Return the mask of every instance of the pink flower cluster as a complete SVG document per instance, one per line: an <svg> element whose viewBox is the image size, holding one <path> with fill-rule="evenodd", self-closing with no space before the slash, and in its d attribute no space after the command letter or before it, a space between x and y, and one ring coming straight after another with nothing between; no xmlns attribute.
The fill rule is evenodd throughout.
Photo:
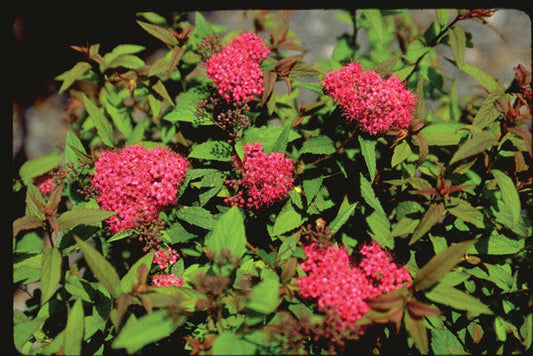
<svg viewBox="0 0 533 356"><path fill-rule="evenodd" d="M163 270L171 266L175 263L176 263L179 258L180 257L178 252L171 247L166 248L168 249L161 249L155 252L154 255L153 259L153 263L158 265L159 269Z"/></svg>
<svg viewBox="0 0 533 356"><path fill-rule="evenodd" d="M340 330L355 329L355 322L361 318L370 308L365 302L365 298L372 298L402 287L404 283L409 283L412 279L408 271L394 263L390 254L375 243L363 246L360 250L361 260L358 265L354 266L346 249L331 245L322 250L315 242L304 246L306 260L301 263L300 267L307 275L298 279L299 293L304 298L316 298L318 310L326 314L326 322L335 324L334 326Z"/></svg>
<svg viewBox="0 0 533 356"><path fill-rule="evenodd" d="M166 274L160 273L152 276L151 282L153 286L157 287L166 286L173 286L182 287L184 283L184 279L173 274Z"/></svg>
<svg viewBox="0 0 533 356"><path fill-rule="evenodd" d="M323 81L323 87L326 93L339 103L344 115L350 122L356 121L363 130L373 135L383 134L393 126L402 129L406 129L413 115L413 111L416 101L414 94L394 75L384 80L376 71L364 71L359 63L352 62L337 71L332 71L326 74Z"/></svg>
<svg viewBox="0 0 533 356"><path fill-rule="evenodd" d="M110 150L103 152L95 163L96 170L91 180L93 186L98 194L97 200L102 209L119 213L107 219L108 228L113 234L145 223L149 223L156 220L159 212L165 207L175 202L180 185L185 177L189 162L183 157L165 148L148 149L140 145L133 145L117 150Z"/></svg>
<svg viewBox="0 0 533 356"><path fill-rule="evenodd" d="M227 101L246 102L254 99L255 95L261 95L264 89L263 84L263 74L260 64L268 55L270 51L256 34L251 32L245 32L245 33L233 39L231 43L225 46L209 58L206 63L207 76L214 81L220 95L224 97Z"/></svg>
<svg viewBox="0 0 533 356"><path fill-rule="evenodd" d="M289 192L293 187L294 161L282 153L274 152L267 154L262 150L262 143L256 142L251 145L248 142L244 147L244 154L242 162L237 155L233 161L236 170L243 178L236 180L227 180L226 184L230 185L237 193L237 195L225 199L226 204L242 207L252 208L257 210L263 206L269 206L285 198Z"/></svg>

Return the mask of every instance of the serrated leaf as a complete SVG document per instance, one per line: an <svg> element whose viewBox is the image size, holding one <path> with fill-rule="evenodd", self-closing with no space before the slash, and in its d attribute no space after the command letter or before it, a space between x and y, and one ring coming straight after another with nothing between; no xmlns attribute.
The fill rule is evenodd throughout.
<svg viewBox="0 0 533 356"><path fill-rule="evenodd" d="M499 144L493 133L485 131L481 131L481 132L473 134L471 138L467 139L457 150L452 157L449 163L451 165L463 159L471 157L476 155L485 151L489 148Z"/></svg>
<svg viewBox="0 0 533 356"><path fill-rule="evenodd" d="M144 315L138 319L132 314L113 341L112 348L116 349L125 348L128 353L132 354L140 350L145 346L169 336L173 333L177 326L174 324L173 319L166 310L156 310L151 313Z"/></svg>
<svg viewBox="0 0 533 356"><path fill-rule="evenodd" d="M425 293L426 297L434 302L450 306L456 309L463 310L476 314L487 314L491 315L493 314L492 310L478 299L458 289L443 283L439 283L429 291Z"/></svg>
<svg viewBox="0 0 533 356"><path fill-rule="evenodd" d="M15 238L18 234L21 231L26 230L30 230L38 228L42 226L43 226L43 220L35 216L31 215L26 215L24 216L16 219L13 223L13 237Z"/></svg>
<svg viewBox="0 0 533 356"><path fill-rule="evenodd" d="M58 92L58 94L61 94L69 88L74 82L82 77L91 67L90 63L84 62L78 62L68 71Z"/></svg>
<svg viewBox="0 0 533 356"><path fill-rule="evenodd" d="M496 233L488 237L482 238L478 240L468 253L475 254L503 255L509 254L513 254L517 253L525 247L525 240L523 239L516 240L501 234Z"/></svg>
<svg viewBox="0 0 533 356"><path fill-rule="evenodd" d="M178 218L192 225L200 227L206 229L211 229L215 224L215 220L212 214L206 209L194 206L189 207L184 207L178 210L177 215Z"/></svg>
<svg viewBox="0 0 533 356"><path fill-rule="evenodd" d="M113 131L113 127L106 117L94 103L84 94L82 94L83 103L89 115L97 130L99 136L104 144L110 147L113 147L115 143L115 139Z"/></svg>
<svg viewBox="0 0 533 356"><path fill-rule="evenodd" d="M352 203L354 204L344 204L344 201L343 201L336 216L332 222L328 224L329 228L331 228L332 232L335 233L344 225L353 214L358 204L358 202ZM347 203L347 199L346 202Z"/></svg>
<svg viewBox="0 0 533 356"><path fill-rule="evenodd" d="M319 136L317 137L311 137L309 140L305 141L300 150L300 154L308 153L313 154L322 154L326 155L335 152L335 148L334 143L329 137L325 136Z"/></svg>
<svg viewBox="0 0 533 356"><path fill-rule="evenodd" d="M379 73L382 78L386 78L390 76L392 72L394 67L395 67L402 55L402 53L400 53L390 57L376 65L373 70L378 73Z"/></svg>
<svg viewBox="0 0 533 356"><path fill-rule="evenodd" d="M109 65L119 57L123 55L132 55L143 51L146 48L140 45L130 44L120 44L113 48L112 52L106 53L103 57L104 61Z"/></svg>
<svg viewBox="0 0 533 356"><path fill-rule="evenodd" d="M189 158L203 159L210 160L229 162L231 159L233 151L231 146L229 143L222 141L208 141L195 146L189 154Z"/></svg>
<svg viewBox="0 0 533 356"><path fill-rule="evenodd" d="M510 213L513 224L516 225L520 217L521 205L520 198L517 191L512 179L502 171L492 169L491 172L496 180L501 192L502 199L504 203L508 209Z"/></svg>
<svg viewBox="0 0 533 356"><path fill-rule="evenodd" d="M69 130L66 135L65 147L64 154L66 164L77 164L80 159L83 162L87 162L88 155L81 141L74 132Z"/></svg>
<svg viewBox="0 0 533 356"><path fill-rule="evenodd" d="M473 120L472 124L481 127L479 128L484 128L488 126L493 122L501 115L494 105L495 102L505 94L501 91L496 91L488 94L484 101L482 105L476 114Z"/></svg>
<svg viewBox="0 0 533 356"><path fill-rule="evenodd" d="M463 30L459 26L455 26L450 28L448 32L449 36L450 46L458 67L461 68L464 64L464 59L466 47L466 36Z"/></svg>
<svg viewBox="0 0 533 356"><path fill-rule="evenodd" d="M466 135L463 131L459 132L456 131L463 125L454 123L434 123L424 127L420 132L426 137L427 143L430 146L436 145L437 146L451 146L459 144L462 137Z"/></svg>
<svg viewBox="0 0 533 356"><path fill-rule="evenodd" d="M81 354L82 344L84 332L84 314L82 302L80 299L76 299L76 300L73 306L70 310L68 314L66 326L64 331L63 344L62 354L67 355L77 355Z"/></svg>
<svg viewBox="0 0 533 356"><path fill-rule="evenodd" d="M380 9L363 9L361 11L368 21L374 30L380 42L384 44L385 34L385 24L382 17Z"/></svg>
<svg viewBox="0 0 533 356"><path fill-rule="evenodd" d="M373 182L375 178L377 164L376 161L376 149L375 149L377 142L376 140L369 140L361 136L358 136L358 139L363 157L365 161L366 166L369 172L370 182Z"/></svg>
<svg viewBox="0 0 533 356"><path fill-rule="evenodd" d="M152 265L153 257L155 252L149 252L138 260L135 263L128 271L124 277L120 280L120 288L123 293L130 293L134 285L139 282L146 282L144 281L137 281L137 273L139 269L143 264L148 272Z"/></svg>
<svg viewBox="0 0 533 356"><path fill-rule="evenodd" d="M264 279L255 286L254 287L250 295L250 299L248 303L247 302L247 307L257 312L264 314L269 314L275 311L280 302L279 292L280 286L278 279Z"/></svg>
<svg viewBox="0 0 533 356"><path fill-rule="evenodd" d="M401 143L395 146L391 160L391 167L395 167L396 166L408 158L412 153L412 151L408 143L404 140Z"/></svg>
<svg viewBox="0 0 533 356"><path fill-rule="evenodd" d="M452 197L450 200L450 206L447 207L447 211L462 221L470 223L474 225L478 228L484 228L485 226L483 220L483 213L472 206L469 202L462 199Z"/></svg>
<svg viewBox="0 0 533 356"><path fill-rule="evenodd" d="M413 287L417 290L426 290L435 284L451 270L458 263L459 263L464 256L467 250L474 244L476 240L467 240L450 246L433 257L418 271L413 283Z"/></svg>
<svg viewBox="0 0 533 356"><path fill-rule="evenodd" d="M196 106L198 102L208 97L208 92L198 87L194 87L184 92L183 92L178 95L176 104L172 110L162 117L163 119L171 122L175 122L179 121L184 122L189 122L198 125L214 125L214 121L210 118L203 117L199 117L196 115L197 111Z"/></svg>
<svg viewBox="0 0 533 356"><path fill-rule="evenodd" d="M152 35L160 40L168 46L173 47L178 45L178 41L176 37L168 30L158 25L153 24L137 20L136 22L146 31Z"/></svg>
<svg viewBox="0 0 533 356"><path fill-rule="evenodd" d="M127 54L122 54L124 55L120 55L111 61L108 65L110 68L114 68L123 67L123 68L135 70L145 65L144 61L140 58L138 56Z"/></svg>
<svg viewBox="0 0 533 356"><path fill-rule="evenodd" d="M425 325L424 318L414 318L410 315L406 309L404 313L404 318L406 327L409 334L413 340L417 348L422 355L428 354L429 350L429 343L427 334L427 330Z"/></svg>
<svg viewBox="0 0 533 356"><path fill-rule="evenodd" d="M103 221L109 217L115 215L117 212L110 212L105 210L89 208L75 208L77 209L67 211L63 213L58 217L59 229L62 231L64 231L78 225L90 225L98 223Z"/></svg>
<svg viewBox="0 0 533 356"><path fill-rule="evenodd" d="M276 218L272 231L272 236L277 236L293 230L298 227L303 223L303 219L301 215L296 211L294 209L290 203L281 211Z"/></svg>
<svg viewBox="0 0 533 356"><path fill-rule="evenodd" d="M174 102L170 96L165 86L161 80L158 80L152 87L152 89L164 99L168 101L172 106L175 106Z"/></svg>
<svg viewBox="0 0 533 356"><path fill-rule="evenodd" d="M117 298L120 294L120 279L115 269L96 249L92 247L76 236L73 237L83 254L83 256L93 274L96 278L109 293L112 297Z"/></svg>
<svg viewBox="0 0 533 356"><path fill-rule="evenodd" d="M468 64L464 64L461 69L468 74L473 78L479 82L488 92L503 91L503 90L494 78L489 75L482 70L472 65Z"/></svg>
<svg viewBox="0 0 533 356"><path fill-rule="evenodd" d="M48 172L57 166L63 159L63 155L59 151L55 151L50 154L29 160L23 163L19 170L19 175L25 185L31 184L32 179Z"/></svg>
<svg viewBox="0 0 533 356"><path fill-rule="evenodd" d="M392 228L392 230L389 237L391 238L404 235L413 233L414 231L418 225L419 221L414 219L411 219L407 217L402 217Z"/></svg>
<svg viewBox="0 0 533 356"><path fill-rule="evenodd" d="M216 222L210 234L206 236L206 246L218 255L222 249L228 249L235 258L241 258L246 251L246 239L243 215L239 209L234 206L224 213Z"/></svg>
<svg viewBox="0 0 533 356"><path fill-rule="evenodd" d="M41 305L43 305L51 298L54 293L56 288L60 281L61 277L61 266L62 260L61 255L57 248L53 247L49 248L44 248L41 263Z"/></svg>

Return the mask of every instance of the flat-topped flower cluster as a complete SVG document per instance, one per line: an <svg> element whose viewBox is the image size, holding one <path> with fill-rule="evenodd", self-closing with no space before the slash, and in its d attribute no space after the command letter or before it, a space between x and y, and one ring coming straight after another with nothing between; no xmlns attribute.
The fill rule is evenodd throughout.
<svg viewBox="0 0 533 356"><path fill-rule="evenodd" d="M229 180L225 182L236 191L237 195L232 197L226 198L225 203L234 206L251 208L256 210L264 206L269 206L285 198L293 187L294 163L292 159L288 158L285 154L277 152L265 153L260 142L256 142L251 145L248 143L243 147L244 153L242 161L237 155L233 160L234 167L237 173L243 177L234 181Z"/></svg>
<svg viewBox="0 0 533 356"><path fill-rule="evenodd" d="M185 176L189 163L184 157L166 148L160 147L148 149L141 145L131 145L121 149L104 151L95 163L96 170L91 180L93 186L97 193L97 201L102 209L118 213L105 220L108 228L114 234L127 229L134 228L140 224L149 223L155 220L162 209L176 201L178 191Z"/></svg>
<svg viewBox="0 0 533 356"><path fill-rule="evenodd" d="M412 281L412 277L406 269L394 263L391 254L373 242L363 246L358 252L360 260L355 266L346 248L333 245L322 247L314 242L304 246L304 250L306 258L299 266L307 275L298 279L299 293L303 298L316 298L318 310L326 315L326 323L334 323L334 327L340 330L357 329L356 322L371 308L366 304L365 299L376 297L402 287Z"/></svg>
<svg viewBox="0 0 533 356"><path fill-rule="evenodd" d="M252 32L246 32L235 38L227 45L210 56L205 65L208 78L212 79L218 91L218 94L225 98L227 102L247 102L253 100L256 96L261 95L264 90L263 83L263 73L261 67L262 61L267 58L270 51L265 45L258 35Z"/></svg>
<svg viewBox="0 0 533 356"><path fill-rule="evenodd" d="M363 131L373 135L384 134L392 127L406 130L413 116L413 112L416 101L415 95L395 76L391 76L383 80L378 72L372 71L364 71L360 64L355 62L351 62L339 70L328 72L323 79L323 88L326 93L338 102L346 119L350 122L357 122Z"/></svg>

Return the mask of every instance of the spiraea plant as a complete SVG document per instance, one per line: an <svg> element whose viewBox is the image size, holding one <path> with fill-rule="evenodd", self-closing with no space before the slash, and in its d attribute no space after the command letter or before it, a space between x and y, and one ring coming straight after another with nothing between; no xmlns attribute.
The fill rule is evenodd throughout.
<svg viewBox="0 0 533 356"><path fill-rule="evenodd" d="M24 306L13 309L13 345L21 354L150 354L158 352L199 354L399 354L524 353L532 347L533 323L531 286L532 248L531 101L531 62L507 68L514 79L509 83L498 82L490 73L469 63L465 54L478 40L463 29L463 23L474 20L495 30L489 19L497 10L432 9L433 21L422 29L411 10L365 10L335 12L348 29L333 45L331 58L310 63L305 61L306 46L291 28L291 17L284 11L253 11L253 28L230 31L223 25L209 23L201 12L161 14L142 12L133 21L161 42L160 56L149 58L144 44L122 44L104 49L97 43L71 46L79 61L57 77L60 94L68 96L66 111L70 125L63 150L24 162L13 181L13 190L26 201L25 214L13 219L13 284L28 296ZM456 90L467 77L475 80L480 92L460 99ZM466 77L446 74L443 60ZM363 35L368 46L358 46Z"/></svg>

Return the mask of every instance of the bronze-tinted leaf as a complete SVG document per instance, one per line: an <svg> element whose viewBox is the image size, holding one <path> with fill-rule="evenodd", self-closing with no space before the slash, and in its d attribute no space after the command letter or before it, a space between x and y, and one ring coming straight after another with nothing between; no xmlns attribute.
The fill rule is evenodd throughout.
<svg viewBox="0 0 533 356"><path fill-rule="evenodd" d="M41 227L43 223L43 221L37 217L31 215L27 215L17 219L13 222L13 237L15 238L21 230L30 230Z"/></svg>
<svg viewBox="0 0 533 356"><path fill-rule="evenodd" d="M365 301L372 309L379 310L385 310L396 309L400 307L403 303L407 296L409 292L408 292L407 288L398 289L391 291L392 292L377 297L365 299Z"/></svg>
<svg viewBox="0 0 533 356"><path fill-rule="evenodd" d="M441 203L432 203L426 212L423 216L419 224L415 230L410 240L409 245L410 245L422 238L426 233L430 231L433 226L436 225L441 217L445 212L445 206Z"/></svg>
<svg viewBox="0 0 533 356"><path fill-rule="evenodd" d="M417 318L428 316L438 316L442 314L442 311L428 304L421 302L417 300L412 300L407 303L407 308L412 317Z"/></svg>
<svg viewBox="0 0 533 356"><path fill-rule="evenodd" d="M404 318L406 327L408 331L420 353L425 354L429 354L429 346L427 332L424 322L424 318L414 318L410 315L407 309L404 314Z"/></svg>
<svg viewBox="0 0 533 356"><path fill-rule="evenodd" d="M436 255L426 264L419 270L414 280L413 285L416 290L424 290L429 288L435 284L451 270L455 265L461 261L466 252L477 240L471 239L473 240L467 240L450 246Z"/></svg>

